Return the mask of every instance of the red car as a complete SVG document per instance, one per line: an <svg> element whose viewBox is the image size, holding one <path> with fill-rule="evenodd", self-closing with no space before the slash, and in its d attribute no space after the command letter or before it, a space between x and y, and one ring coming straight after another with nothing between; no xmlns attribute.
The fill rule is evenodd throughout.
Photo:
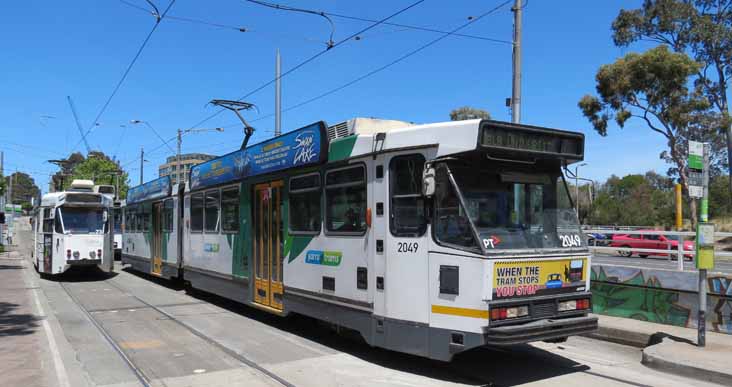
<svg viewBox="0 0 732 387"><path fill-rule="evenodd" d="M679 241L670 236L658 235L624 234L612 234L612 240L609 245L611 247L665 250L673 250L672 256L677 255L678 245ZM630 257L635 254L642 258L650 256L667 256L669 253L661 252L645 252L623 251L618 251L618 254L625 257ZM685 252L693 252L695 248L693 241L683 241L683 248ZM684 258L693 259L693 254L684 254ZM654 230L637 230L640 231L656 231Z"/></svg>

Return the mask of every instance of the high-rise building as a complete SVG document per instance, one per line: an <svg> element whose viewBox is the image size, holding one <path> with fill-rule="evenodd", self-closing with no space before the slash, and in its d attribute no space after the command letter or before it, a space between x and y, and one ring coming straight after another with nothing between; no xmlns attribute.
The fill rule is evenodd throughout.
<svg viewBox="0 0 732 387"><path fill-rule="evenodd" d="M218 156L199 153L190 153L186 154L181 154L180 159L180 167L186 183L188 180L188 173L191 167L197 164L213 159ZM170 176L172 185L173 184L177 183L177 176L179 175L177 167L177 160L176 156L171 156L166 159L166 163L159 166L159 177Z"/></svg>

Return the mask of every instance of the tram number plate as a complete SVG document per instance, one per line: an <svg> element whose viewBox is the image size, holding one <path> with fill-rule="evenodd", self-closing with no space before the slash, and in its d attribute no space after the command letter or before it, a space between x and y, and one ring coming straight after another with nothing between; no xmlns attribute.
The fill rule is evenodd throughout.
<svg viewBox="0 0 732 387"><path fill-rule="evenodd" d="M418 252L418 243L416 242L398 242L398 247L397 252L414 253Z"/></svg>

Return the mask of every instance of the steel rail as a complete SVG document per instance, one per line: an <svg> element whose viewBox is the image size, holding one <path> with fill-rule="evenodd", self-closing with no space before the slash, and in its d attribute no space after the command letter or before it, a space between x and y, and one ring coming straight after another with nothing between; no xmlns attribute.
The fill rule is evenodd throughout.
<svg viewBox="0 0 732 387"><path fill-rule="evenodd" d="M63 282L59 282L62 288L73 302L87 317L90 321L102 335L108 343L123 360L132 371L138 379L142 386L147 387L151 387L151 381L133 361L129 358L106 330L81 303L66 286Z"/></svg>
<svg viewBox="0 0 732 387"><path fill-rule="evenodd" d="M181 321L169 313L147 302L133 294L128 290L122 287L114 281L110 279L106 283L135 299L149 308L158 312L187 330L199 338L219 349L223 352L248 366L255 369L270 378L286 387L295 387L294 385L253 361L221 344L216 341L197 329Z"/></svg>

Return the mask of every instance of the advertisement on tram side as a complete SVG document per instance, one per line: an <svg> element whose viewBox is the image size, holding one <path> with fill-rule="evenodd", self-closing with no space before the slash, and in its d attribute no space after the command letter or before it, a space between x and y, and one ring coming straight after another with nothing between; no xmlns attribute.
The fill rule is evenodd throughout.
<svg viewBox="0 0 732 387"><path fill-rule="evenodd" d="M493 282L493 300L533 296L537 296L584 291L586 290L589 269L587 263L587 258L570 258L572 259L517 261L499 261L494 263Z"/></svg>

